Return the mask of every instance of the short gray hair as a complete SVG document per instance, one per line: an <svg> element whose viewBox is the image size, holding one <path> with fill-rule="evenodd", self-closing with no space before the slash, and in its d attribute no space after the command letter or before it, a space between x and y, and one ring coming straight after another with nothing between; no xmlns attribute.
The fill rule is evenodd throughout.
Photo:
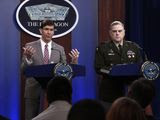
<svg viewBox="0 0 160 120"><path fill-rule="evenodd" d="M115 25L122 25L124 29L124 24L120 21L113 21L110 25L110 29Z"/></svg>

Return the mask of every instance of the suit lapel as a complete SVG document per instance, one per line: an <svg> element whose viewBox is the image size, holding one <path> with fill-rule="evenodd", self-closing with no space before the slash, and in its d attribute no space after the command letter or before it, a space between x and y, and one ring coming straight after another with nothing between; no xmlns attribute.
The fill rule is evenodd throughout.
<svg viewBox="0 0 160 120"><path fill-rule="evenodd" d="M56 45L52 40L52 47L51 54L49 62L51 63L55 62L59 62L60 61L59 56L60 55L59 51L60 53L59 48L58 49ZM57 54L57 52L58 52L58 53Z"/></svg>
<svg viewBox="0 0 160 120"><path fill-rule="evenodd" d="M123 49L122 47L123 51L122 49L122 56L125 52L126 51L127 51L128 46L126 42L124 40L123 45Z"/></svg>
<svg viewBox="0 0 160 120"><path fill-rule="evenodd" d="M50 57L49 62L52 62L54 54L53 56L53 53L54 50L53 50L55 47L54 42L52 40L51 49L51 53Z"/></svg>
<svg viewBox="0 0 160 120"><path fill-rule="evenodd" d="M111 41L111 47L115 53L121 54L120 53L116 45Z"/></svg>

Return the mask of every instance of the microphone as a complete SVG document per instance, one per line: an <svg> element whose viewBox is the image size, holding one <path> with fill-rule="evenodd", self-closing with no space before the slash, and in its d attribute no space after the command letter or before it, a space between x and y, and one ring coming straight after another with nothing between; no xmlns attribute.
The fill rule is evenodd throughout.
<svg viewBox="0 0 160 120"><path fill-rule="evenodd" d="M58 49L56 49L52 47L51 49L52 50L50 51L55 50L58 51L61 55L61 51Z"/></svg>
<svg viewBox="0 0 160 120"><path fill-rule="evenodd" d="M142 56L144 56L144 60L147 61L148 61L148 58L146 53L144 49L142 49L144 55Z"/></svg>
<svg viewBox="0 0 160 120"><path fill-rule="evenodd" d="M140 50L143 60L143 62L148 61L148 58L146 53L144 49L137 44L133 42L132 43L137 46Z"/></svg>
<svg viewBox="0 0 160 120"><path fill-rule="evenodd" d="M59 53L61 57L61 51L58 49L52 47L51 50L52 52L54 50L59 52Z"/></svg>

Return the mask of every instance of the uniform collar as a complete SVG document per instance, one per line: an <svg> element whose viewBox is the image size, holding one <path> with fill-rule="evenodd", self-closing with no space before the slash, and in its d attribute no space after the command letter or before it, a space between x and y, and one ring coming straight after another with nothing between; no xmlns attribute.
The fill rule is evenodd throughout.
<svg viewBox="0 0 160 120"><path fill-rule="evenodd" d="M117 43L113 41L113 42L118 49L118 47L120 44L122 47L124 42L122 41L121 43Z"/></svg>

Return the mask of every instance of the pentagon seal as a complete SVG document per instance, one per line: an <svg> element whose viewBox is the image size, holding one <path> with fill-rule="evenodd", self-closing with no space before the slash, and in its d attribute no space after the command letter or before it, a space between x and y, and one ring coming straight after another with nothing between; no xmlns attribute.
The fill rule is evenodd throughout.
<svg viewBox="0 0 160 120"><path fill-rule="evenodd" d="M159 67L156 63L148 61L147 61L143 63L141 67L141 71L142 71L144 77L149 80L155 80L159 75Z"/></svg>
<svg viewBox="0 0 160 120"><path fill-rule="evenodd" d="M71 79L73 75L73 71L70 65L69 64L61 63L57 63L55 67L54 68L54 75L57 76L61 76L65 77L69 79Z"/></svg>

